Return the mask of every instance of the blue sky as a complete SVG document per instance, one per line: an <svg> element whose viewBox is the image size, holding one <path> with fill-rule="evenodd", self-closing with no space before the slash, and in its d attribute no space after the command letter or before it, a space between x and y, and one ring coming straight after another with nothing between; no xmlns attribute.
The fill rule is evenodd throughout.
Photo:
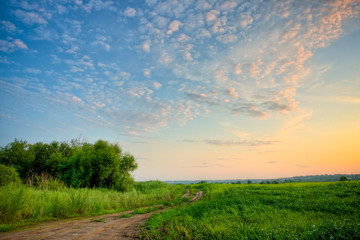
<svg viewBox="0 0 360 240"><path fill-rule="evenodd" d="M0 33L0 84L1 88L0 139L3 146L17 138L33 142L44 142L69 140L80 136L91 142L102 139L118 143L138 158L139 168L135 173L136 180L159 179L163 180L190 179L277 177L299 175L359 171L360 154L356 143L360 144L358 123L360 119L360 58L359 46L360 38L360 1L214 1L210 0L126 1L96 0L24 1L10 0L1 2ZM340 139L349 142L345 147L335 141ZM336 155L345 150L348 154L344 165L344 156ZM326 167L326 161L333 163Z"/></svg>

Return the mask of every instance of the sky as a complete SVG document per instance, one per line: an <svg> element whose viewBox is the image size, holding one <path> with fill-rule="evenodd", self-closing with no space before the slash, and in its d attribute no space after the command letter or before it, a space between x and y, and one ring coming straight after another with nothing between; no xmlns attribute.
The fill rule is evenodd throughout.
<svg viewBox="0 0 360 240"><path fill-rule="evenodd" d="M312 174L360 173L360 1L352 0L282 1L154 0L119 1L107 0L5 0L0 2L0 145L4 146L17 138L32 143L38 142L67 141L78 138L92 143L100 139L119 144L123 150L134 155L139 166L134 175L136 181L155 180L242 179L287 177Z"/></svg>

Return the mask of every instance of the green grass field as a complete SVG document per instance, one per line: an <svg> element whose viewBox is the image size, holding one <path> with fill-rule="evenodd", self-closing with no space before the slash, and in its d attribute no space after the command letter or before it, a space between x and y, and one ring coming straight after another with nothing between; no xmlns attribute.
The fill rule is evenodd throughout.
<svg viewBox="0 0 360 240"><path fill-rule="evenodd" d="M296 183L260 185L254 184L240 185L210 184L190 185L204 191L205 195L202 200L190 205L182 205L162 213L153 215L147 223L142 234L142 239L305 239L360 239L360 181L351 182L323 183Z"/></svg>
<svg viewBox="0 0 360 240"><path fill-rule="evenodd" d="M150 181L148 182L136 183L135 187L132 191L124 193L106 189L89 189L85 188L79 189L68 188L58 184L55 188L49 184L42 188L36 187L28 187L24 185L20 185L12 184L0 187L0 231L7 231L19 226L35 222L79 216L90 216L116 212L131 209L159 204L171 204L175 199L179 199L184 190L177 191L178 188L172 185L157 181Z"/></svg>

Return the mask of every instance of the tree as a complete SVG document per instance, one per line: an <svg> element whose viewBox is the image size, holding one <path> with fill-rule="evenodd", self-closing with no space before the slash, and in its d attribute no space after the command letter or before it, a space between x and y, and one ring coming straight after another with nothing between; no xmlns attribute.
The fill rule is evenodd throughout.
<svg viewBox="0 0 360 240"><path fill-rule="evenodd" d="M340 181L348 181L348 178L345 176L341 176L339 180Z"/></svg>
<svg viewBox="0 0 360 240"><path fill-rule="evenodd" d="M122 149L116 144L111 144L106 141L99 140L94 144L92 144L78 140L72 140L70 144L65 142L58 142L54 141L49 144L38 142L32 145L22 140L15 140L15 141L0 149L0 163L9 166L13 166L20 175L23 180L31 179L31 181L38 176L44 174L53 177L59 178L70 186L77 188L80 187L98 187L115 189L120 191L124 191L132 189L134 184L134 180L131 174L138 166L133 155L127 153L123 153Z"/></svg>
<svg viewBox="0 0 360 240"><path fill-rule="evenodd" d="M0 164L0 186L3 186L13 182L16 183L22 182L21 181L18 174L14 168L5 166L6 165Z"/></svg>
<svg viewBox="0 0 360 240"><path fill-rule="evenodd" d="M34 159L34 155L29 150L29 149L31 145L26 142L21 140L15 139L14 142L8 144L4 147L0 147L0 163L1 163L7 166L14 167L19 174L22 179L26 179L32 175L33 168L32 167Z"/></svg>
<svg viewBox="0 0 360 240"><path fill-rule="evenodd" d="M69 161L61 166L61 179L72 187L96 187L109 188L121 191L125 191L130 189L133 187L134 181L130 173L138 167L134 157L128 153L123 153L120 147L115 144L110 144L106 141L102 140L98 140L95 144L83 143L81 147L80 146L69 160Z"/></svg>
<svg viewBox="0 0 360 240"><path fill-rule="evenodd" d="M252 184L252 182L253 181L249 180L248 179L247 184Z"/></svg>

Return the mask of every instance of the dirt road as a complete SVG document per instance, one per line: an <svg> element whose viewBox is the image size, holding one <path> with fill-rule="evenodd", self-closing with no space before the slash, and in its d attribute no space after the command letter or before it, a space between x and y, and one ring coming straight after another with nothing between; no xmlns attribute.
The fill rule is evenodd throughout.
<svg viewBox="0 0 360 240"><path fill-rule="evenodd" d="M63 222L65 221L56 221L44 224L34 226L33 229L29 230L0 234L0 240L13 239L21 240L36 239L65 239L63 240L72 239L92 239L96 240L117 239L137 239L141 228L153 212L164 211L165 209L150 212L150 213L134 215L130 217L124 218L118 216L131 213L132 211L100 216L79 220ZM99 220L97 222L93 220Z"/></svg>
<svg viewBox="0 0 360 240"><path fill-rule="evenodd" d="M136 214L126 218L119 217L124 214L130 214L132 211L118 213L99 216L78 220L61 220L30 226L31 229L18 231L7 233L0 233L0 240L11 240L15 239L18 240L41 239L60 239L64 240L77 239L92 239L96 240L119 239L138 239L140 232L146 221L153 213L164 211L167 209L162 209L144 214ZM195 197L189 200L190 203L196 201L201 197L202 193L200 190Z"/></svg>

